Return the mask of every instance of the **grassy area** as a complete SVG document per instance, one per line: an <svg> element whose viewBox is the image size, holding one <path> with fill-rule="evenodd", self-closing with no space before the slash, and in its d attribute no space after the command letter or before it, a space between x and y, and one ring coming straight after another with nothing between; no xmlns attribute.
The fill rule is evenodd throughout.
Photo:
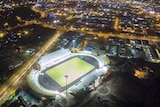
<svg viewBox="0 0 160 107"><path fill-rule="evenodd" d="M47 71L46 73L54 80L63 87L66 86L66 80L65 75L68 75L67 82L68 84L72 82L80 77L84 75L88 72L95 68L94 66L77 57L75 57L71 59L52 68Z"/></svg>

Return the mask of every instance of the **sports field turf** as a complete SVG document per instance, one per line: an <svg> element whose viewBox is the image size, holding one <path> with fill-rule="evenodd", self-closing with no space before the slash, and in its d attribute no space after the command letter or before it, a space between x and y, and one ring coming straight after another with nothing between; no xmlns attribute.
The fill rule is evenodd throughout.
<svg viewBox="0 0 160 107"><path fill-rule="evenodd" d="M77 57L75 57L58 65L48 70L46 73L54 80L60 85L63 87L66 86L66 80L65 75L68 75L67 81L67 85L68 84L72 82L85 74L95 68L94 66Z"/></svg>

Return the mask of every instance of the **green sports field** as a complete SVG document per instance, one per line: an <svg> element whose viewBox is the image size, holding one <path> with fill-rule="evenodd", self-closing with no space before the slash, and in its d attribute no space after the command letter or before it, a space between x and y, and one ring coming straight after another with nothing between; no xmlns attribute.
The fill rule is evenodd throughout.
<svg viewBox="0 0 160 107"><path fill-rule="evenodd" d="M67 84L71 83L75 80L84 75L88 72L95 68L94 66L77 57L73 57L75 58L69 59L69 60L62 63L48 70L46 73L54 80L60 85L63 87L66 86L66 80L65 75L68 75L67 82Z"/></svg>

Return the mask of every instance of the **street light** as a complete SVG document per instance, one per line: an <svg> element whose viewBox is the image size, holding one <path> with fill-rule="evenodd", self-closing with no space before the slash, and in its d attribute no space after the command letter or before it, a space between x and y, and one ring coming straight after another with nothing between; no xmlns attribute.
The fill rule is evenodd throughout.
<svg viewBox="0 0 160 107"><path fill-rule="evenodd" d="M66 81L66 96L67 94L67 83L68 75L63 76L65 77Z"/></svg>

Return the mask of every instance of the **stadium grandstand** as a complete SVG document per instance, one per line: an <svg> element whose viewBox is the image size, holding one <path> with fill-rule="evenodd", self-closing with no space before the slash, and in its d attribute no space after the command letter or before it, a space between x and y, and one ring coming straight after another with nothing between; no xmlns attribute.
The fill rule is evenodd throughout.
<svg viewBox="0 0 160 107"><path fill-rule="evenodd" d="M61 59L66 57L67 56L71 54L71 51L69 49L65 49L63 48L59 50L58 50L47 55L41 57L37 63L37 69L40 70L44 70L51 66L58 60L61 58Z"/></svg>

